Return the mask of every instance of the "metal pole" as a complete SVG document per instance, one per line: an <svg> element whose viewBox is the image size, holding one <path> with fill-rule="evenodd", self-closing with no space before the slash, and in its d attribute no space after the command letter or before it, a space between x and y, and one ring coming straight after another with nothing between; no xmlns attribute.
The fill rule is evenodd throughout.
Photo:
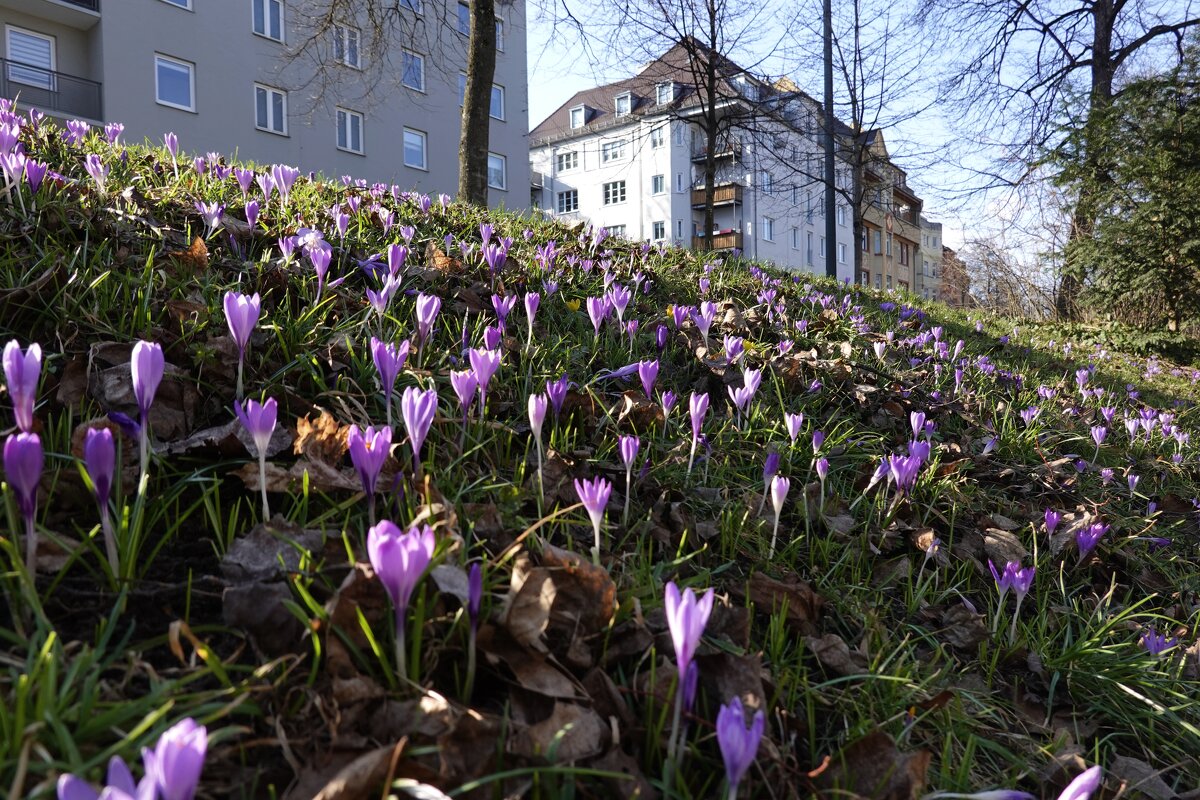
<svg viewBox="0 0 1200 800"><path fill-rule="evenodd" d="M824 166L826 247L825 252L827 277L837 279L836 246L836 201L834 137L832 29L832 0L823 0L824 52Z"/></svg>

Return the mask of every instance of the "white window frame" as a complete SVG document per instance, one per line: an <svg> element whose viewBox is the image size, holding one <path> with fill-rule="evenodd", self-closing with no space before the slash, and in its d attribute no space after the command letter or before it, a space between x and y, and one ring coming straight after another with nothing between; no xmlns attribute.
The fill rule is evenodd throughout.
<svg viewBox="0 0 1200 800"><path fill-rule="evenodd" d="M335 118L337 125L337 150L358 155L365 155L365 118L362 113L341 107L335 107ZM352 145L352 131L351 122L355 117L358 121L358 147L356 150ZM346 145L341 143L344 134Z"/></svg>
<svg viewBox="0 0 1200 800"><path fill-rule="evenodd" d="M192 4L191 0L161 0L164 2L175 7L185 10L192 11Z"/></svg>
<svg viewBox="0 0 1200 800"><path fill-rule="evenodd" d="M578 189L567 189L556 193L555 202L556 213L563 214L575 213L579 211L578 193ZM568 200L573 201L568 204Z"/></svg>
<svg viewBox="0 0 1200 800"><path fill-rule="evenodd" d="M616 225L608 226L607 230L610 236L621 238L626 238L627 232L627 225L623 224L618 224Z"/></svg>
<svg viewBox="0 0 1200 800"><path fill-rule="evenodd" d="M401 75L402 85L412 90L424 93L426 84L425 65L425 60L423 55L407 48L402 48ZM410 57L419 65L419 70L420 86L415 86L407 82L408 66L406 62Z"/></svg>
<svg viewBox="0 0 1200 800"><path fill-rule="evenodd" d="M504 25L503 20L496 18L495 22L496 30L496 50L501 53L505 51L504 42Z"/></svg>
<svg viewBox="0 0 1200 800"><path fill-rule="evenodd" d="M488 188L507 191L507 159L504 155L492 152L488 152L487 174ZM492 159L498 159L500 163L500 173L501 179L500 183L492 183Z"/></svg>
<svg viewBox="0 0 1200 800"><path fill-rule="evenodd" d="M56 91L56 81L53 73L57 72L57 43L55 37L36 31L13 25L6 25L5 40L5 53L8 60L6 79L13 82L49 91ZM44 40L49 44L50 64L48 69L51 74L46 76L46 80L25 80L18 77L14 77L14 73L19 73L22 66L29 70L40 71L48 68L13 60L10 55L12 51L11 36L14 32L31 38Z"/></svg>
<svg viewBox="0 0 1200 800"><path fill-rule="evenodd" d="M285 16L285 4L283 0L251 0L251 28L253 35L279 43L284 43L286 27ZM276 36L271 34L270 25L270 16L269 12L271 4L277 4L279 8L279 29ZM255 12L260 6L263 11L264 30L260 31L255 28Z"/></svg>
<svg viewBox="0 0 1200 800"><path fill-rule="evenodd" d="M423 0L399 0L398 6L410 10L419 15L423 15Z"/></svg>
<svg viewBox="0 0 1200 800"><path fill-rule="evenodd" d="M651 195L661 195L666 193L665 184L665 174L652 175L651 186Z"/></svg>
<svg viewBox="0 0 1200 800"><path fill-rule="evenodd" d="M774 242L774 226L775 220L772 218L764 216L761 223L762 230L761 237L764 241Z"/></svg>
<svg viewBox="0 0 1200 800"><path fill-rule="evenodd" d="M685 187L682 172L676 172L676 186L675 191L678 193L682 193L685 191Z"/></svg>
<svg viewBox="0 0 1200 800"><path fill-rule="evenodd" d="M650 143L652 149L657 149L661 147L665 144L665 128L662 124L651 129L650 134Z"/></svg>
<svg viewBox="0 0 1200 800"><path fill-rule="evenodd" d="M800 229L796 227L791 227L791 248L798 251L800 248Z"/></svg>
<svg viewBox="0 0 1200 800"><path fill-rule="evenodd" d="M428 139L426 132L411 128L404 127L402 133L402 160L405 167L426 171L428 170L428 155L427 151ZM408 161L408 138L410 134L418 137L421 144L421 165L413 164Z"/></svg>
<svg viewBox="0 0 1200 800"><path fill-rule="evenodd" d="M505 121L506 117L505 104L506 106L505 95L505 90L503 86L493 83L490 97L489 106L489 116L494 119ZM499 94L499 115L493 114L497 96L497 91Z"/></svg>
<svg viewBox="0 0 1200 800"><path fill-rule="evenodd" d="M556 172L560 173L579 168L579 155L578 150L571 150L569 151L563 151L555 154L555 162Z"/></svg>
<svg viewBox="0 0 1200 800"><path fill-rule="evenodd" d="M335 59L342 65L358 70L362 70L361 32L357 27L340 23L334 26L335 44ZM355 58L353 62L349 60L351 35L353 37ZM338 58L338 50L342 52Z"/></svg>
<svg viewBox="0 0 1200 800"><path fill-rule="evenodd" d="M837 221L839 225L845 225L846 223L845 205L839 203L837 206Z"/></svg>
<svg viewBox="0 0 1200 800"><path fill-rule="evenodd" d="M163 106L194 113L196 109L195 76L195 64L160 53L154 52L155 93L156 103ZM162 99L160 95L159 80L159 67L160 61L172 66L185 68L189 77L189 93L190 105L185 106L174 102Z"/></svg>
<svg viewBox="0 0 1200 800"><path fill-rule="evenodd" d="M674 100L674 83L669 81L656 84L656 104L661 105L668 104ZM664 91L666 95L666 99L664 99Z"/></svg>
<svg viewBox="0 0 1200 800"><path fill-rule="evenodd" d="M263 84L253 83L254 103L255 125L256 130L280 136L288 136L288 93L278 88ZM261 89L267 96L267 127L259 126L257 112L257 105L258 93ZM273 93L283 97L282 110L282 129L271 127L274 105L272 101Z"/></svg>
<svg viewBox="0 0 1200 800"><path fill-rule="evenodd" d="M845 243L837 243L838 257L838 263L845 264L846 262L846 247Z"/></svg>
<svg viewBox="0 0 1200 800"><path fill-rule="evenodd" d="M625 180L606 182L602 184L602 191L603 205L606 206L621 204L627 202L627 184Z"/></svg>
<svg viewBox="0 0 1200 800"><path fill-rule="evenodd" d="M652 241L660 241L666 238L666 221L652 221Z"/></svg>
<svg viewBox="0 0 1200 800"><path fill-rule="evenodd" d="M457 30L461 35L470 36L470 29L471 15L469 3L459 2L457 5L457 15L455 25ZM466 28L464 31L463 24L464 18L460 12L465 9L466 11Z"/></svg>
<svg viewBox="0 0 1200 800"><path fill-rule="evenodd" d="M628 116L632 110L632 96L631 92L624 92L614 97L614 115L618 118ZM624 110L621 109L624 103Z"/></svg>
<svg viewBox="0 0 1200 800"><path fill-rule="evenodd" d="M763 194L770 195L773 191L773 185L771 173L766 170L761 170L759 179L760 189Z"/></svg>
<svg viewBox="0 0 1200 800"><path fill-rule="evenodd" d="M625 139L613 140L615 141L606 142L601 145L601 163L606 164L626 159L627 153L627 142Z"/></svg>
<svg viewBox="0 0 1200 800"><path fill-rule="evenodd" d="M587 123L586 114L586 106L580 105L569 109L569 119L571 129L576 129L584 127ZM576 122L576 114L578 114L578 125Z"/></svg>

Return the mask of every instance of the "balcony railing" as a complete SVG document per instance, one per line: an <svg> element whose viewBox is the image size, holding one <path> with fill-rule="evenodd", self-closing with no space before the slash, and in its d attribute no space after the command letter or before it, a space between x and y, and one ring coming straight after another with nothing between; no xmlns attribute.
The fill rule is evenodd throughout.
<svg viewBox="0 0 1200 800"><path fill-rule="evenodd" d="M716 159L727 158L741 159L743 151L743 143L737 139L717 139L714 155ZM707 141L701 141L694 144L692 158L693 162L705 161L708 151Z"/></svg>
<svg viewBox="0 0 1200 800"><path fill-rule="evenodd" d="M743 245L743 237L741 232L727 232L717 233L712 236L711 249L715 250L742 249ZM692 248L695 250L701 250L705 249L705 242L708 237L700 236L692 236Z"/></svg>
<svg viewBox="0 0 1200 800"><path fill-rule="evenodd" d="M714 187L713 205L718 206L743 203L743 186L739 184L725 184ZM692 190L692 208L703 208L705 201L705 189L701 187Z"/></svg>
<svg viewBox="0 0 1200 800"><path fill-rule="evenodd" d="M20 105L31 106L62 116L78 117L99 121L102 117L101 84L87 79L6 59L0 58L0 96L14 99Z"/></svg>
<svg viewBox="0 0 1200 800"><path fill-rule="evenodd" d="M100 10L100 0L61 0L69 5L73 5L84 9L98 13Z"/></svg>

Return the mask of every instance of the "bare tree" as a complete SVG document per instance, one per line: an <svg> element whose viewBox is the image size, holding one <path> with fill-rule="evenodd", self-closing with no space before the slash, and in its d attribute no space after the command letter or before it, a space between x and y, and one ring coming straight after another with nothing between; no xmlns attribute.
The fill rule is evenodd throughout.
<svg viewBox="0 0 1200 800"><path fill-rule="evenodd" d="M326 105L328 98L355 99L367 109L387 101L391 93L404 85L405 49L419 51L449 74L455 74L462 59L457 6L454 0L307 0L289 5L290 24L296 35L292 37L280 75L292 90L303 90L313 109ZM466 78L460 131L458 196L463 201L486 206L488 197L487 179L491 96L497 55L496 0L471 0L469 7L469 34L465 66Z"/></svg>
<svg viewBox="0 0 1200 800"><path fill-rule="evenodd" d="M961 53L948 86L956 95L961 122L975 130L978 138L1000 146L1001 155L980 171L981 187L1012 186L1038 179L1038 165L1046 153L1059 147L1071 130L1082 130L1077 155L1086 171L1102 179L1108 172L1104 151L1089 145L1088 122L1109 106L1121 91L1120 74L1141 59L1182 58L1185 33L1200 23L1195 0L925 0L923 15L927 30ZM1090 266L1073 257L1064 263L1055 310L1064 318L1078 317L1077 298ZM1074 200L1071 237L1090 237L1098 213L1096 193L1083 191Z"/></svg>
<svg viewBox="0 0 1200 800"><path fill-rule="evenodd" d="M957 253L965 265L973 296L981 305L1003 314L1023 316L1043 319L1053 314L1055 297L1052 287L1046 287L1041 281L1042 270L1039 265L1022 262L1020 254L1008 250L999 240L989 238L971 240Z"/></svg>

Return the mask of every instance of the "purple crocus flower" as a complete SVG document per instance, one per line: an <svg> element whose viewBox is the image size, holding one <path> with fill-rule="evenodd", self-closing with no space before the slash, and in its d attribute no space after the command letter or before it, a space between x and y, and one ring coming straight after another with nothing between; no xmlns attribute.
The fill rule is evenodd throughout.
<svg viewBox="0 0 1200 800"><path fill-rule="evenodd" d="M546 394L549 400L556 419L561 416L563 406L569 387L569 379L567 374L563 374L557 381L546 381Z"/></svg>
<svg viewBox="0 0 1200 800"><path fill-rule="evenodd" d="M26 159L24 167L25 177L32 193L36 194L46 175L50 167L47 163L31 159Z"/></svg>
<svg viewBox="0 0 1200 800"><path fill-rule="evenodd" d="M480 397L481 420L485 411L487 390L488 384L499 368L501 363L501 354L495 349L480 349L476 348L469 351L469 360L477 378Z"/></svg>
<svg viewBox="0 0 1200 800"><path fill-rule="evenodd" d="M680 328L685 320L694 312L689 306L676 305L671 308L672 314L672 321L676 329Z"/></svg>
<svg viewBox="0 0 1200 800"><path fill-rule="evenodd" d="M38 488L44 464L44 453L40 438L36 433L22 433L8 435L5 443L3 457L6 479L15 496L17 506L25 524L26 548L26 567L32 580L36 570L37 537L34 523L36 515Z"/></svg>
<svg viewBox="0 0 1200 800"><path fill-rule="evenodd" d="M632 293L625 287L615 283L609 291L608 296L612 306L615 309L619 322L623 322L623 315L632 297Z"/></svg>
<svg viewBox="0 0 1200 800"><path fill-rule="evenodd" d="M638 373L646 398L653 399L653 390L659 370L659 362L656 360L643 360L638 363Z"/></svg>
<svg viewBox="0 0 1200 800"><path fill-rule="evenodd" d="M124 761L118 756L114 756L109 761L106 779L105 800L153 800L157 795L157 788L150 776L144 776L141 782L135 784L132 774ZM57 800L97 800L101 796L87 782L75 775L65 774L60 776L57 785Z"/></svg>
<svg viewBox="0 0 1200 800"><path fill-rule="evenodd" d="M465 425L478 385L478 381L474 371L469 369L462 371L451 371L450 376L451 384L458 399L463 412L464 436L465 434Z"/></svg>
<svg viewBox="0 0 1200 800"><path fill-rule="evenodd" d="M817 459L815 466L820 482L824 484L829 472L830 465L828 459L823 457Z"/></svg>
<svg viewBox="0 0 1200 800"><path fill-rule="evenodd" d="M413 387L407 387L401 397L401 408L404 424L409 436L413 459L414 475L421 475L421 450L436 413L438 402L437 392L433 389L422 391Z"/></svg>
<svg viewBox="0 0 1200 800"><path fill-rule="evenodd" d="M660 404L664 413L664 426L666 421L669 417L673 408L677 401L677 396L672 390L665 390L660 397Z"/></svg>
<svg viewBox="0 0 1200 800"><path fill-rule="evenodd" d="M612 484L602 477L596 476L592 481L575 479L574 484L577 493L587 512L592 523L594 533L593 562L599 566L600 540L600 531L604 516L604 512L612 492Z"/></svg>
<svg viewBox="0 0 1200 800"><path fill-rule="evenodd" d="M165 147L170 155L174 163L178 155L178 136L173 132L168 132L163 135L164 143Z"/></svg>
<svg viewBox="0 0 1200 800"><path fill-rule="evenodd" d="M1045 524L1048 536L1053 536L1062 519L1062 515L1057 511L1050 509L1046 509L1044 515Z"/></svg>
<svg viewBox="0 0 1200 800"><path fill-rule="evenodd" d="M397 671L403 679L407 673L404 643L406 614L413 592L433 558L436 542L431 526L412 527L404 531L390 521L384 520L369 528L367 540L368 556L373 569L390 597L394 608L396 628L396 660Z"/></svg>
<svg viewBox="0 0 1200 800"><path fill-rule="evenodd" d="M498 320L501 331L506 330L506 324L507 318L515 306L517 298L513 295L502 297L500 295L492 294L491 301Z"/></svg>
<svg viewBox="0 0 1200 800"><path fill-rule="evenodd" d="M367 289L366 294L369 303L381 320L386 315L388 306L395 293L401 287L398 279L389 275L384 280L382 285L378 291Z"/></svg>
<svg viewBox="0 0 1200 800"><path fill-rule="evenodd" d="M114 530L112 526L108 505L115 468L115 445L111 430L107 428L89 428L85 435L83 450L84 465L99 509L102 530L105 537L106 551L110 566L114 575L118 574L119 558Z"/></svg>
<svg viewBox="0 0 1200 800"><path fill-rule="evenodd" d="M748 728L745 722L745 712L739 697L735 696L718 711L716 726L717 738L725 765L728 788L727 797L732 800L737 796L738 787L755 758L765 728L765 715L761 709L756 711Z"/></svg>
<svg viewBox="0 0 1200 800"><path fill-rule="evenodd" d="M274 186L279 192L283 204L286 206L289 202L291 190L300 173L299 169L285 165L276 164L272 166L270 173L272 182Z"/></svg>
<svg viewBox="0 0 1200 800"><path fill-rule="evenodd" d="M436 318L441 308L442 302L440 297L436 295L427 295L420 293L416 300L416 312L418 331L418 349L422 349L432 330Z"/></svg>
<svg viewBox="0 0 1200 800"><path fill-rule="evenodd" d="M267 489L265 461L271 437L276 425L277 417L277 401L273 398L269 398L261 404L251 399L246 402L244 408L241 402L234 402L234 409L237 417L254 441L259 463L261 494L264 522L270 520Z"/></svg>
<svg viewBox="0 0 1200 800"><path fill-rule="evenodd" d="M655 329L655 343L657 352L661 356L664 351L668 341L668 330L666 326L661 324L658 324Z"/></svg>
<svg viewBox="0 0 1200 800"><path fill-rule="evenodd" d="M12 403L17 426L22 432L31 432L41 364L41 348L37 343L33 343L23 352L16 340L11 340L5 347L3 353L3 365L8 392Z"/></svg>
<svg viewBox="0 0 1200 800"><path fill-rule="evenodd" d="M392 426L391 403L392 395L397 378L405 363L410 351L410 344L408 340L402 341L399 345L384 342L372 336L370 344L374 364L378 372L381 391L384 397L387 423L388 427Z"/></svg>
<svg viewBox="0 0 1200 800"><path fill-rule="evenodd" d="M211 236L219 225L222 216L225 210L224 205L217 201L210 203L205 203L197 201L194 205L205 224L207 229L206 237Z"/></svg>
<svg viewBox="0 0 1200 800"><path fill-rule="evenodd" d="M826 439L826 436L824 432L820 430L815 430L812 436L812 445L814 453L818 452Z"/></svg>
<svg viewBox="0 0 1200 800"><path fill-rule="evenodd" d="M397 275L403 267L409 252L408 248L402 245L396 244L388 245L386 257L389 275Z"/></svg>
<svg viewBox="0 0 1200 800"><path fill-rule="evenodd" d="M165 370L165 362L161 345L143 340L136 343L132 349L130 365L133 390L139 410L141 430L141 469L144 474L148 463L149 450L148 439L148 413Z"/></svg>
<svg viewBox="0 0 1200 800"><path fill-rule="evenodd" d="M539 496L543 495L542 478L543 442L542 431L548 406L548 401L545 394L530 394L527 404L528 417L532 433L535 437L537 460L537 466L539 486Z"/></svg>
<svg viewBox="0 0 1200 800"><path fill-rule="evenodd" d="M91 176L101 194L105 193L105 187L106 179L109 173L109 167L102 162L99 155L94 154L90 154L85 157L84 165L86 172Z"/></svg>
<svg viewBox="0 0 1200 800"><path fill-rule="evenodd" d="M1102 523L1093 523L1081 529L1076 532L1076 544L1079 551L1081 560L1087 557L1094 549L1100 539L1108 530L1109 526Z"/></svg>
<svg viewBox="0 0 1200 800"><path fill-rule="evenodd" d="M502 327L498 326L488 326L484 331L484 347L488 350L498 350L501 344L503 334Z"/></svg>
<svg viewBox="0 0 1200 800"><path fill-rule="evenodd" d="M318 287L315 301L319 302L323 291L325 278L331 263L332 257L332 251L326 247L311 247L307 249L307 254L313 267L318 279Z"/></svg>
<svg viewBox="0 0 1200 800"><path fill-rule="evenodd" d="M632 470L640 448L640 441L638 437L633 435L622 435L619 439L619 451L626 474L626 488L623 515L623 521L627 526L630 502Z"/></svg>
<svg viewBox="0 0 1200 800"><path fill-rule="evenodd" d="M1139 639L1139 643L1152 655L1157 656L1169 649L1174 647L1179 643L1175 638L1171 638L1163 634L1159 634L1152 625L1146 631Z"/></svg>
<svg viewBox="0 0 1200 800"><path fill-rule="evenodd" d="M483 591L482 576L482 568L478 562L473 562L468 570L468 593L467 610L472 630L478 629L478 625Z"/></svg>
<svg viewBox="0 0 1200 800"><path fill-rule="evenodd" d="M785 477L776 474L771 481L771 496L773 509L775 514L772 538L769 554L769 558L773 558L776 549L778 532L781 515L790 487L790 481Z"/></svg>
<svg viewBox="0 0 1200 800"><path fill-rule="evenodd" d="M707 342L710 328L715 319L717 309L715 304L710 301L705 301L700 304L699 311L692 311L692 318L695 323L701 332L706 344Z"/></svg>
<svg viewBox="0 0 1200 800"><path fill-rule="evenodd" d="M157 789L161 800L190 800L194 797L204 763L207 746L207 729L188 717L168 729L158 740L153 750L144 749L142 755L146 776Z"/></svg>
<svg viewBox="0 0 1200 800"><path fill-rule="evenodd" d="M606 318L610 307L607 298L603 297L589 297L586 302L588 313L594 327L594 332L597 337Z"/></svg>
<svg viewBox="0 0 1200 800"><path fill-rule="evenodd" d="M709 397L707 393L701 394L691 393L689 406L692 431L692 443L687 474L690 476L701 428L709 406Z"/></svg>
<svg viewBox="0 0 1200 800"><path fill-rule="evenodd" d="M389 426L377 430L373 427L367 427L363 432L355 425L351 425L347 437L347 444L352 463L359 475L368 501L369 517L374 524L375 489L382 468L390 452L391 440L391 430Z"/></svg>
<svg viewBox="0 0 1200 800"><path fill-rule="evenodd" d="M228 326L239 351L238 373L236 394L239 399L243 396L243 373L245 353L252 333L259 320L261 312L261 299L259 293L249 296L229 290L224 296L223 304Z"/></svg>
<svg viewBox="0 0 1200 800"><path fill-rule="evenodd" d="M804 420L804 413L793 414L785 411L784 415L785 425L791 441L794 446L803 426Z"/></svg>
<svg viewBox="0 0 1200 800"><path fill-rule="evenodd" d="M681 592L675 582L671 581L666 584L665 597L665 609L667 621L675 651L678 674L681 683L686 676L695 654L712 610L714 599L714 590L710 588L699 598L692 589L688 588Z"/></svg>
<svg viewBox="0 0 1200 800"><path fill-rule="evenodd" d="M524 304L527 322L527 348L531 347L533 334L534 322L535 317L540 304L540 295L535 292L527 292L524 297Z"/></svg>
<svg viewBox="0 0 1200 800"><path fill-rule="evenodd" d="M1127 481L1130 492L1133 493L1136 491L1137 486L1140 481L1140 476L1135 474L1130 473L1127 477Z"/></svg>
<svg viewBox="0 0 1200 800"><path fill-rule="evenodd" d="M922 411L914 411L910 413L910 423L913 433L914 438L919 437L924 430L926 421L926 414Z"/></svg>

